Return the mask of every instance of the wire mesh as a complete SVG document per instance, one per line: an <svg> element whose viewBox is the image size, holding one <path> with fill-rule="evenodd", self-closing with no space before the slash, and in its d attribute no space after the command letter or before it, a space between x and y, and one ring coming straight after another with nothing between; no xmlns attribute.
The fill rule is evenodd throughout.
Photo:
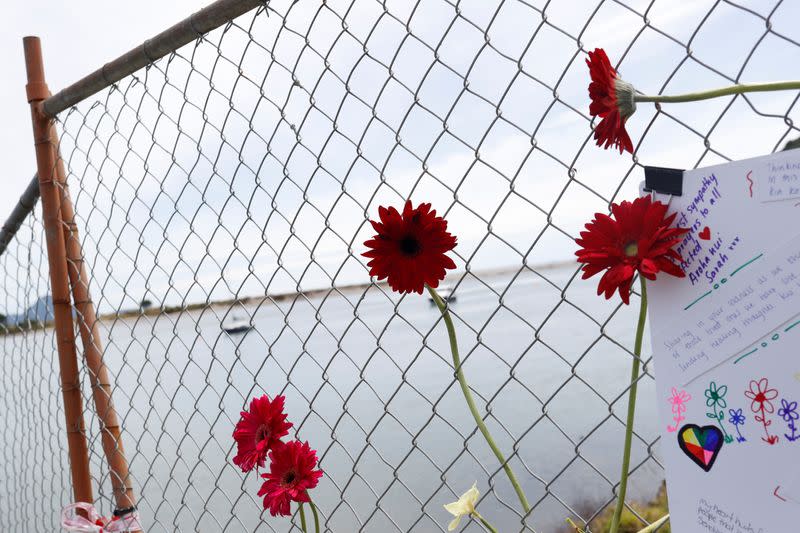
<svg viewBox="0 0 800 533"><path fill-rule="evenodd" d="M299 521L268 517L256 496L260 478L237 471L231 434L240 409L256 394L284 394L297 435L318 450L326 476L314 493L326 531L445 531L448 517L442 508L478 480L481 512L502 531L558 531L568 516L586 525L613 502L619 471L636 301L630 308L596 298L594 283L578 280L572 241L591 214L636 194L642 163L687 168L773 151L795 135L796 94L755 95L677 107L641 106L628 125L638 150L632 159L595 148L587 110L585 52L602 44L632 83L645 92L676 92L752 78L777 79L798 55L798 30L789 23L799 7L783 1L610 1L551 2L515 0L449 1L273 1L178 50L58 117L61 143L100 329L141 514L147 531L299 531ZM3 448L3 530L31 531L55 526L41 511L69 503L52 330L16 331L7 317L5 411L0 414L14 444ZM458 389L440 316L425 297L395 295L383 284L370 284L361 252L378 205L398 204L406 198L432 202L458 236L457 271L447 278L467 375L496 437L522 481L534 510L520 514L513 491L467 413ZM48 293L40 219L31 217L3 256L5 312L23 314ZM631 500L651 498L662 481L655 408L653 371L648 355L639 385L640 398L632 458ZM98 504L108 515L113 506L110 479L88 394L85 401ZM229 335L220 327L240 315L256 327L245 335ZM475 521L463 530L483 531Z"/></svg>
<svg viewBox="0 0 800 533"><path fill-rule="evenodd" d="M2 529L10 531L48 530L54 527L55 517L42 512L44 507L58 504L71 498L70 476L67 461L64 420L55 337L52 329L42 327L52 318L47 260L41 219L37 209L22 225L0 259L3 272L2 302L4 311L1 340L4 354L2 395L4 406L0 413L0 423L5 429L2 457L4 483L0 491Z"/></svg>

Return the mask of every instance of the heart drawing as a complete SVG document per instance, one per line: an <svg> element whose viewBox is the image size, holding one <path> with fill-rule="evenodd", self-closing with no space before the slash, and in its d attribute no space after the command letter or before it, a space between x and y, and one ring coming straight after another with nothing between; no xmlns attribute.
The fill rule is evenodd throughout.
<svg viewBox="0 0 800 533"><path fill-rule="evenodd" d="M698 235L700 239L705 240L710 240L711 236L711 232L709 227L707 225Z"/></svg>
<svg viewBox="0 0 800 533"><path fill-rule="evenodd" d="M723 444L723 432L716 426L705 426L701 427L694 424L687 424L682 426L677 435L679 447L689 458L706 472L710 471L716 459Z"/></svg>

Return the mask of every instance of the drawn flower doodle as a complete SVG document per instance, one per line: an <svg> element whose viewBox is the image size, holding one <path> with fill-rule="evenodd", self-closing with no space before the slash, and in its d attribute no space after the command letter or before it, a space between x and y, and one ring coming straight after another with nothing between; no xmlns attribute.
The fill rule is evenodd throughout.
<svg viewBox="0 0 800 533"><path fill-rule="evenodd" d="M743 408L735 409L729 409L729 416L730 414L729 422L735 426L737 433L737 442L741 443L747 441L742 435L739 427L745 423L745 416L743 413Z"/></svg>
<svg viewBox="0 0 800 533"><path fill-rule="evenodd" d="M723 424L725 418L724 409L728 406L724 396L727 394L727 386L723 385L718 387L715 381L711 381L708 388L705 390L706 404L712 410L707 413L707 417L717 422L724 435L724 443L730 443L734 441L733 437L727 433Z"/></svg>
<svg viewBox="0 0 800 533"><path fill-rule="evenodd" d="M790 434L784 434L787 439L791 442L793 442L800 439L800 434L797 433L796 421L800 419L800 415L797 411L798 405L798 401L791 402L787 401L785 398L781 400L781 407L778 411L778 415L782 417L784 421L786 421L788 426L792 433Z"/></svg>
<svg viewBox="0 0 800 533"><path fill-rule="evenodd" d="M725 385L718 387L714 381L709 384L709 388L705 390L705 396L707 399L707 407L716 407L725 408L727 404L724 398L727 393L727 386Z"/></svg>
<svg viewBox="0 0 800 533"><path fill-rule="evenodd" d="M778 397L778 391L775 389L769 389L768 378L763 378L758 381L750 380L749 390L745 391L745 396L752 401L751 406L751 410L755 415L755 420L763 424L766 436L761 439L771 445L776 444L780 438L776 435L770 435L768 428L773 422L767 419L765 415L774 413L774 407L771 401Z"/></svg>
<svg viewBox="0 0 800 533"><path fill-rule="evenodd" d="M691 399L691 395L684 390L677 390L674 386L671 391L671 396L668 400L672 407L673 419L675 426L667 425L667 432L675 432L677 431L681 421L685 420L684 414L687 409L686 403Z"/></svg>

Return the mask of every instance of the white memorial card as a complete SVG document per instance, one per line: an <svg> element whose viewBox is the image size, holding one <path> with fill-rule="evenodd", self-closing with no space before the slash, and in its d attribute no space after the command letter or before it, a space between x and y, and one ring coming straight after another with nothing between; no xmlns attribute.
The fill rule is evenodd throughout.
<svg viewBox="0 0 800 533"><path fill-rule="evenodd" d="M679 246L686 278L661 277L648 285L649 308L661 430L672 530L681 533L781 533L800 530L800 318L800 149L684 172L683 196L670 198L670 212L678 211L677 225L691 229ZM666 196L657 194L657 200L668 201Z"/></svg>

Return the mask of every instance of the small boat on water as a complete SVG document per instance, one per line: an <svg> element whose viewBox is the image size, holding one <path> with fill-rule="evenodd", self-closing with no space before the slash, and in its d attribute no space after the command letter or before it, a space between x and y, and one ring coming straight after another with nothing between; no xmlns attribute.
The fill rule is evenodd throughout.
<svg viewBox="0 0 800 533"><path fill-rule="evenodd" d="M440 285L436 290L440 297L446 302L452 302L456 300L456 298L452 285ZM432 297L428 296L428 300L431 305L436 305Z"/></svg>
<svg viewBox="0 0 800 533"><path fill-rule="evenodd" d="M221 328L226 332L231 334L242 333L252 330L253 326L250 321L239 315L233 315L227 320L223 321Z"/></svg>

